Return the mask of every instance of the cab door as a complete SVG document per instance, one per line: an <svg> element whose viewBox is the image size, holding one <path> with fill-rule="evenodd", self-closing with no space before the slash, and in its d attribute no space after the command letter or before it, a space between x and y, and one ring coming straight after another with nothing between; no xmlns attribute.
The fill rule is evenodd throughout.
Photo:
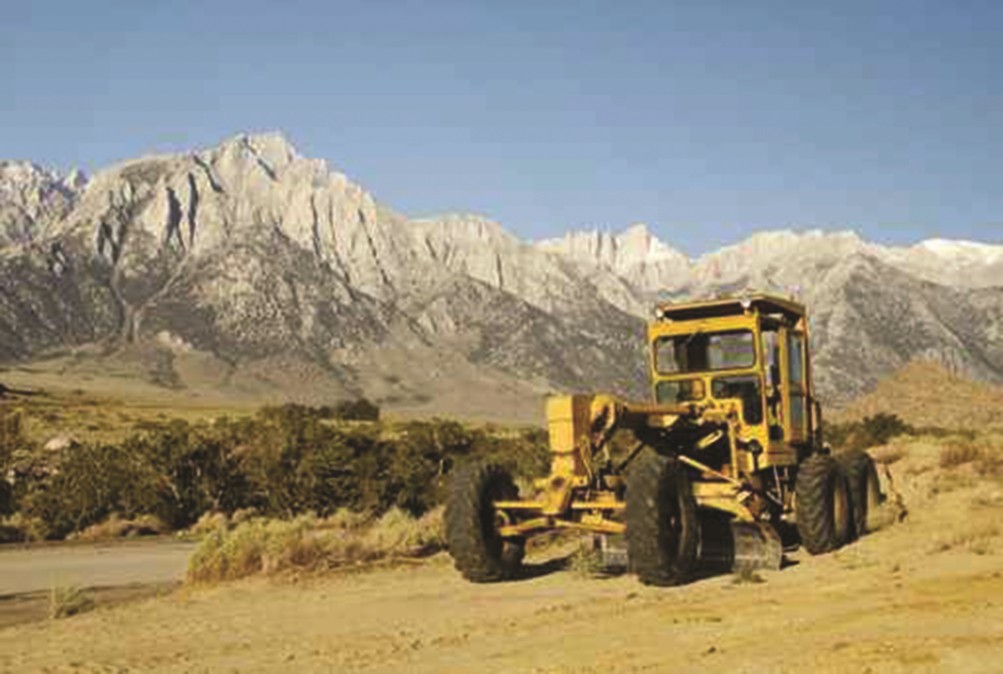
<svg viewBox="0 0 1003 674"><path fill-rule="evenodd" d="M796 330L787 330L783 343L782 355L787 385L787 394L785 404L785 416L788 421L788 441L795 443L807 442L809 438L809 418L805 339L804 333Z"/></svg>

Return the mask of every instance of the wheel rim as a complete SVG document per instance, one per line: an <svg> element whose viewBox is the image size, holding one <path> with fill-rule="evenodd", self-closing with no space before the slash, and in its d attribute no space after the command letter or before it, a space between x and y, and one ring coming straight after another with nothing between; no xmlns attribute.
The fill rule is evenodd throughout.
<svg viewBox="0 0 1003 674"><path fill-rule="evenodd" d="M872 470L867 472L866 495L865 494L866 507L866 521L865 526L869 530L874 528L874 519L880 504L881 494L876 471Z"/></svg>
<svg viewBox="0 0 1003 674"><path fill-rule="evenodd" d="M508 515L494 507L494 501L508 498L511 490L503 482L495 482L486 492L481 518L485 545L490 551L493 557L500 559L504 548L504 539L499 532L499 528L508 524Z"/></svg>
<svg viewBox="0 0 1003 674"><path fill-rule="evenodd" d="M847 487L845 481L841 479L838 473L835 473L833 477L833 488L832 507L833 523L836 536L836 544L840 545L848 539L849 527L849 499Z"/></svg>

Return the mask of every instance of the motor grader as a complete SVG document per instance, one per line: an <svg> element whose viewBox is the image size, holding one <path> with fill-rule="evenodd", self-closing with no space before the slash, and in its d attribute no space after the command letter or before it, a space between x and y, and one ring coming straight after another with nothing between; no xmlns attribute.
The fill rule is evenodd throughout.
<svg viewBox="0 0 1003 674"><path fill-rule="evenodd" d="M445 516L447 544L459 572L472 582L491 582L519 577L527 539L550 531L575 530L595 536L609 561L626 555L626 566L645 584L670 585L686 582L704 564L725 564L734 569L780 568L784 548L800 543L811 555L832 551L865 532L868 512L881 500L874 463L863 451L833 457L822 440L822 412L814 393L809 346L809 325L803 304L766 293L696 302L660 304L646 331L653 400L645 403L630 402L608 395L567 395L551 397L546 403L551 461L549 475L534 482L534 493L522 498L510 473L501 464L475 463L456 470L450 485ZM627 451L612 452L613 438L628 430L635 444Z"/></svg>

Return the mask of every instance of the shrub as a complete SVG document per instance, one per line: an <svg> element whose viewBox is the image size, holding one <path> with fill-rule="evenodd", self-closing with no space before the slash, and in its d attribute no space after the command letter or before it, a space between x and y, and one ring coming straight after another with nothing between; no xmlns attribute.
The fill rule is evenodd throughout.
<svg viewBox="0 0 1003 674"><path fill-rule="evenodd" d="M134 519L127 519L120 517L117 513L113 513L107 520L90 526L83 530L70 535L71 539L92 541L141 536L161 535L167 533L169 529L159 518L151 515L142 515Z"/></svg>
<svg viewBox="0 0 1003 674"><path fill-rule="evenodd" d="M74 586L60 587L51 588L49 598L49 618L54 620L68 617L89 611L94 608L95 604L92 598L83 590Z"/></svg>
<svg viewBox="0 0 1003 674"><path fill-rule="evenodd" d="M602 574L605 570L602 552L591 545L591 541L587 541L584 539L580 541L574 553L571 554L567 561L567 565L569 570L576 575L583 578L591 578Z"/></svg>
<svg viewBox="0 0 1003 674"><path fill-rule="evenodd" d="M0 475L0 516L12 514L15 508L15 500L12 485L6 479L5 475Z"/></svg>
<svg viewBox="0 0 1003 674"><path fill-rule="evenodd" d="M947 442L941 450L939 461L940 468L949 468L973 462L980 457L981 453L978 448L974 443L960 439L955 438Z"/></svg>
<svg viewBox="0 0 1003 674"><path fill-rule="evenodd" d="M398 508L392 508L385 513L374 523L364 531L361 539L364 548L381 557L391 555L419 556L441 550L445 545L442 520L444 510L440 507L417 518Z"/></svg>
<svg viewBox="0 0 1003 674"><path fill-rule="evenodd" d="M902 435L915 433L915 430L896 415L884 413L879 413L859 421L825 425L825 438L838 451L862 450L888 443L892 438Z"/></svg>
<svg viewBox="0 0 1003 674"><path fill-rule="evenodd" d="M395 508L370 525L358 527L357 519L340 516L325 520L310 514L287 520L258 518L244 522L230 529L217 529L206 535L190 559L187 576L189 582L199 584L213 583L261 574L272 574L291 571L309 572L392 557L413 557L432 553L442 548L441 510L433 511L417 519Z"/></svg>
<svg viewBox="0 0 1003 674"><path fill-rule="evenodd" d="M32 445L25 435L23 416L19 411L0 406L0 516L9 515L16 509L16 501L14 489L7 478L15 457L19 453L30 452Z"/></svg>
<svg viewBox="0 0 1003 674"><path fill-rule="evenodd" d="M184 536L200 539L219 530L226 530L230 525L230 521L226 514L218 512L205 512L186 532L182 532Z"/></svg>
<svg viewBox="0 0 1003 674"><path fill-rule="evenodd" d="M156 474L126 454L122 448L112 445L82 445L63 451L45 477L30 484L23 498L22 511L28 518L36 518L45 524L45 538L61 538L74 531L78 531L107 518L116 511L129 518L148 511L156 496L151 490L156 480Z"/></svg>
<svg viewBox="0 0 1003 674"><path fill-rule="evenodd" d="M18 527L8 523L0 523L0 544L23 542L26 538L25 533Z"/></svg>
<svg viewBox="0 0 1003 674"><path fill-rule="evenodd" d="M370 401L364 398L360 398L353 401L345 401L338 404L334 410L334 416L339 419L345 420L368 421L378 421L380 417L380 408Z"/></svg>
<svg viewBox="0 0 1003 674"><path fill-rule="evenodd" d="M0 406L0 467L6 468L10 463L14 452L30 444L25 435L23 417L20 411Z"/></svg>
<svg viewBox="0 0 1003 674"><path fill-rule="evenodd" d="M1003 476L1003 440L994 436L963 436L949 438L940 452L939 463L942 468L949 468L972 463L976 473L985 476Z"/></svg>
<svg viewBox="0 0 1003 674"><path fill-rule="evenodd" d="M145 503L146 511L155 514L172 528L184 528L193 523L202 513L212 510L231 510L241 507L246 489L246 481L234 452L232 438L227 436L228 429L225 424L216 429L206 426L194 426L182 421L174 421L143 434L131 436L123 444L123 448L151 477L150 492Z"/></svg>
<svg viewBox="0 0 1003 674"><path fill-rule="evenodd" d="M12 492L6 482L0 482L0 498L12 503L46 538L59 538L104 522L116 514L119 520L133 521L142 516L154 517L171 530L189 529L207 512L229 518L239 512L290 521L301 513L314 512L322 519L344 509L374 516L396 507L416 518L442 504L446 481L455 464L471 454L508 464L516 475L537 476L547 472L546 432L536 429L506 432L471 429L453 421L433 420L394 425L329 423L332 410L295 405L265 407L252 417L194 424L182 421L148 424L119 444L89 444L67 447L55 452L22 452L13 467L18 477Z"/></svg>

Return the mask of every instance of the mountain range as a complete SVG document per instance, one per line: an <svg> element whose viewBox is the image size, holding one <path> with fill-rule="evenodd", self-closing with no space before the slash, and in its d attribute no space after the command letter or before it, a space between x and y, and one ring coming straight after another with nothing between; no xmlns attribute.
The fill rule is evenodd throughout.
<svg viewBox="0 0 1003 674"><path fill-rule="evenodd" d="M77 171L63 176L26 162L0 162L0 364L10 369L38 363L69 378L76 374L136 380L182 395L315 402L364 395L400 412L457 414L485 418L539 418L541 394L551 391L602 390L639 398L647 394L642 328L654 301L709 296L755 289L793 294L810 306L819 392L833 403L859 396L885 374L915 359L937 360L955 373L991 382L1003 382L1003 246L937 239L902 248L866 242L852 232L771 231L693 259L656 238L644 224L620 232L576 231L554 240L522 241L488 218L463 213L417 219L398 213L323 161L304 157L279 133L237 136L209 149L126 161L87 177Z"/></svg>

